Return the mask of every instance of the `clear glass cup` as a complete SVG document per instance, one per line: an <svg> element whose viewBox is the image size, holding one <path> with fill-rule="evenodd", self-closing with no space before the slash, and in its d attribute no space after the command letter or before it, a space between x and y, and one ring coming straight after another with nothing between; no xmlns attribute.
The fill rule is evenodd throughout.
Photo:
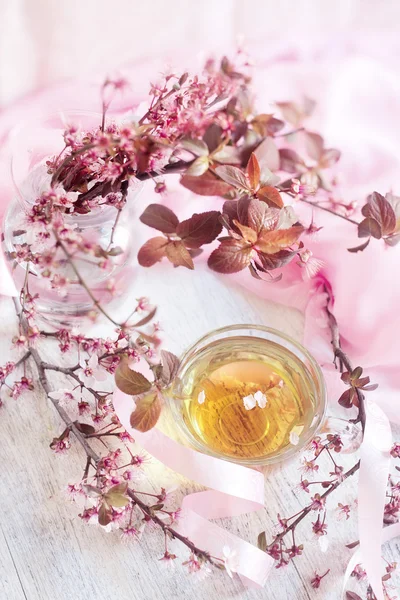
<svg viewBox="0 0 400 600"><path fill-rule="evenodd" d="M10 134L11 174L14 185L15 195L8 208L3 224L3 248L11 274L18 290L23 286L29 263L13 258L15 249L31 242L29 228L26 223L26 213L43 191L49 189L50 181L46 161L60 154L64 147L63 133L66 125L74 124L80 131L93 131L101 126L101 114L85 112L69 112L63 114L51 115L36 122L21 124ZM135 200L142 190L142 182L131 183L128 193L126 205L117 219L118 211L113 205L96 206L86 214L72 214L64 216L65 222L73 226L87 241L100 245L105 251L112 243L119 251L107 261L102 261L102 257L89 256L84 253L74 254L74 261L87 286L93 294L109 312L118 312L118 307L128 293L132 282L132 273L135 255L134 231L133 227L135 206ZM49 280L30 262L29 267L32 274L29 278L29 290L32 295L39 294L36 305L39 314L48 321L67 327L84 317L94 308L92 299L69 265L61 260L56 274L71 281L64 290L52 289Z"/></svg>
<svg viewBox="0 0 400 600"><path fill-rule="evenodd" d="M326 389L321 369L315 360L301 344L281 332L259 325L234 325L210 332L195 343L184 353L176 378L170 390L168 401L172 419L189 445L201 452L223 459L249 466L265 465L288 459L303 448L314 438L323 422L326 408ZM250 414L238 405L236 390L233 394L230 385L238 385L236 372L253 392L259 387L270 400L265 408L256 406L252 412L254 430L265 431L265 437L255 439L252 428L247 432L247 421L242 431L236 425L236 416L246 419ZM205 401L196 384L204 381ZM289 434L292 417L296 436L296 440ZM211 405L207 410L207 399L211 389ZM219 429L214 437L214 425ZM273 448L279 438L279 447ZM268 451L262 452L263 447L269 447ZM224 415L230 416L228 423Z"/></svg>

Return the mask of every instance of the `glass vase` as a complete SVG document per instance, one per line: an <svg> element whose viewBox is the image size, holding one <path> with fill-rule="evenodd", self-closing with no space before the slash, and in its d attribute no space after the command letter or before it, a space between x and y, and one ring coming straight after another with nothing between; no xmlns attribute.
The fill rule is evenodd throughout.
<svg viewBox="0 0 400 600"><path fill-rule="evenodd" d="M8 208L3 224L3 250L17 290L22 289L29 269L28 291L31 296L36 296L36 310L41 317L60 326L70 327L83 318L96 312L98 302L109 311L115 312L128 293L132 282L134 251L133 215L135 208L134 200L141 192L142 184L138 181L131 182L123 211L109 204L94 206L91 211L84 214L63 214L64 223L96 249L95 253L75 251L71 262L59 251L57 261L47 272L43 262L39 265L24 260L25 248L33 244L36 252L45 260L48 244L54 244L53 237L48 241L38 238L26 217L40 195L50 189L51 176L48 171L47 162L62 152L64 144L63 134L66 122L71 123L83 131L90 131L98 128L101 122L101 115L89 113L70 113L62 116L51 116L37 123L20 126L11 136L11 172L15 190L15 195Z"/></svg>

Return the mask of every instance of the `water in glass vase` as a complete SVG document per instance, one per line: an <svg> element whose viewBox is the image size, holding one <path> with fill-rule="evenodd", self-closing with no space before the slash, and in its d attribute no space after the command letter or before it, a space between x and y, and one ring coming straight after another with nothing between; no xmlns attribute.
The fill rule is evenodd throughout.
<svg viewBox="0 0 400 600"><path fill-rule="evenodd" d="M308 430L315 415L315 401L312 382L301 361L285 348L273 342L248 336L227 338L212 343L202 349L185 374L182 389L182 415L187 428L196 439L215 453L234 459L266 458L278 453L296 441L296 435Z"/></svg>

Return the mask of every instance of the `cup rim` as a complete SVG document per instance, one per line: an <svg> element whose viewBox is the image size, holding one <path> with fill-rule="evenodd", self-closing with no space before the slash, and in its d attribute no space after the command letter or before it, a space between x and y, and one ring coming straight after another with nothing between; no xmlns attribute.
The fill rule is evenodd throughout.
<svg viewBox="0 0 400 600"><path fill-rule="evenodd" d="M230 332L250 330L276 336L281 340L289 343L296 349L300 351L309 362L315 372L320 393L318 395L320 410L315 414L318 418L308 431L306 436L302 439L299 445L287 447L280 452L269 457L241 458L226 456L209 448L192 434L187 427L178 408L178 403L174 398L173 393L176 383L172 384L168 398L168 406L174 418L177 427L179 431L192 448L204 454L241 465L249 467L266 466L282 462L291 458L305 448L316 435L324 421L327 408L327 391L324 377L320 366L316 360L304 346L290 336L276 329L257 324L235 324L215 329L202 336L182 353L179 367L174 382L179 382L180 375L190 359L193 352L201 347L204 343L213 338Z"/></svg>

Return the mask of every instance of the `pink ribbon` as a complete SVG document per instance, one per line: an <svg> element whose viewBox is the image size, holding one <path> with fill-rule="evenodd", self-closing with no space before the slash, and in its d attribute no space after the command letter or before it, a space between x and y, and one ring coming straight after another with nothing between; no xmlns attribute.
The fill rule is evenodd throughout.
<svg viewBox="0 0 400 600"><path fill-rule="evenodd" d="M156 429L143 434L130 427L130 415L132 411L132 398L117 389L114 393L114 408L122 424L137 442L150 454L164 465L192 480L211 489L191 494L185 497L182 504L182 515L178 522L179 532L188 537L197 546L215 556L222 557L222 547L226 545L236 552L238 574L245 585L249 587L261 587L265 584L274 561L270 556L256 547L208 520L217 518L230 517L259 510L264 507L264 475L255 470L199 453L176 442Z"/></svg>

